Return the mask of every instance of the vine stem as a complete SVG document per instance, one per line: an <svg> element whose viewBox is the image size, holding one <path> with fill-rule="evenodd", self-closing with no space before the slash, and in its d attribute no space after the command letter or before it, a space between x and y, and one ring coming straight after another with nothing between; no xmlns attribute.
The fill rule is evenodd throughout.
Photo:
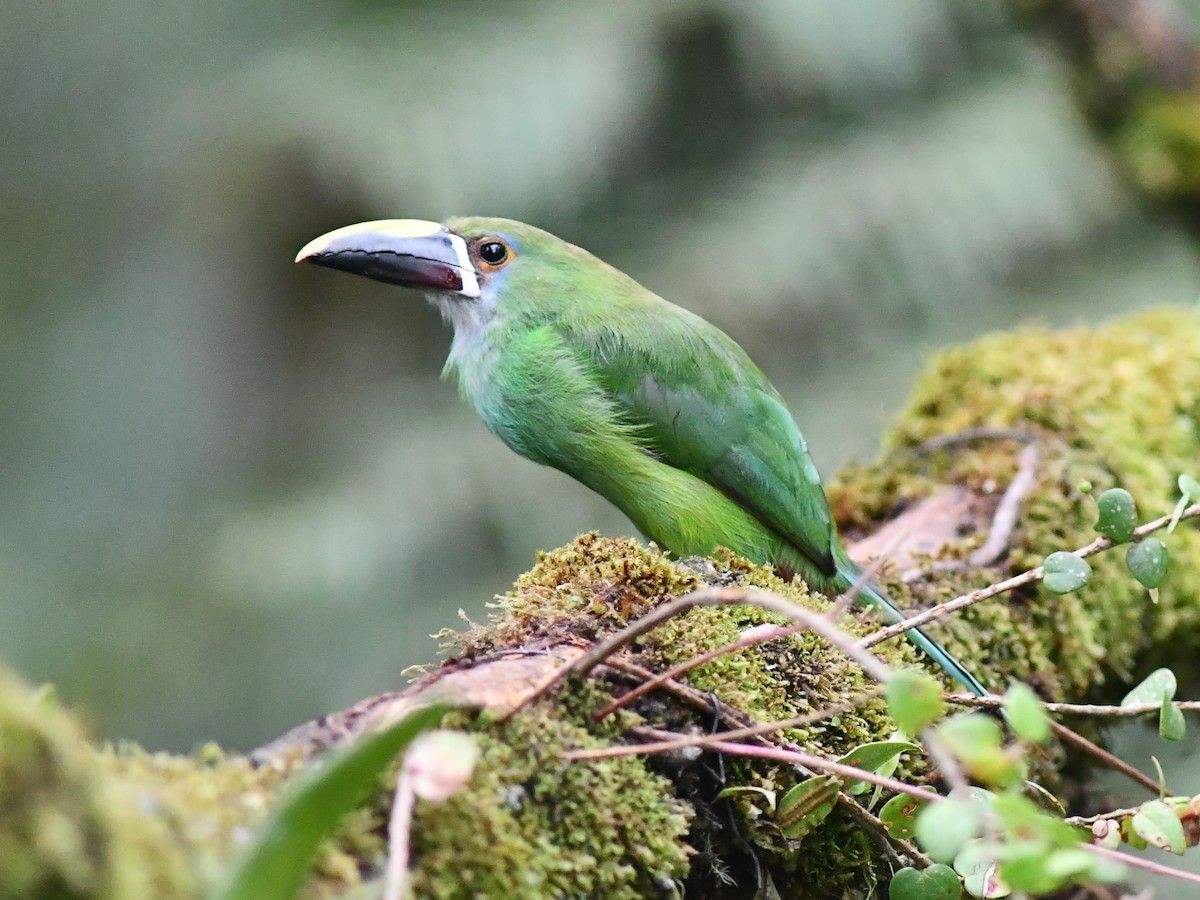
<svg viewBox="0 0 1200 900"><path fill-rule="evenodd" d="M1020 574L937 605L897 623L880 629L857 642L864 649L900 635L909 630L946 615L1030 583L1040 581L1044 576L1044 566L1039 566ZM1080 558L1086 558L1119 545L1103 536L1072 552ZM1176 519L1175 513L1171 513L1146 523L1134 530L1133 539L1144 537L1166 526ZM1200 503L1192 503L1177 517L1180 521L1200 516Z"/></svg>

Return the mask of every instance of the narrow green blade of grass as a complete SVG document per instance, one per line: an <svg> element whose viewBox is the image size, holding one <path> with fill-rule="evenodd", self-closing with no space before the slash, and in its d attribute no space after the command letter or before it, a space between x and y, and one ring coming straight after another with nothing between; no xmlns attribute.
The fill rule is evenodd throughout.
<svg viewBox="0 0 1200 900"><path fill-rule="evenodd" d="M320 842L333 831L344 816L363 800L398 754L421 732L437 724L447 709L443 705L416 710L392 726L360 738L347 750L334 752L299 779L264 824L256 840L234 867L228 878L211 896L213 900L291 900L304 882Z"/></svg>

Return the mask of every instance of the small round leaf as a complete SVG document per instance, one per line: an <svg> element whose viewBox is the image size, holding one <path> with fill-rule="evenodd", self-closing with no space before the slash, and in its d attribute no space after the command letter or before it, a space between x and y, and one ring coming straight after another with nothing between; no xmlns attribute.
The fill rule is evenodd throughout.
<svg viewBox="0 0 1200 900"><path fill-rule="evenodd" d="M1158 588L1166 577L1168 566L1168 551L1162 541L1154 537L1148 537L1129 548L1126 558L1127 566L1135 578L1145 587L1151 589Z"/></svg>
<svg viewBox="0 0 1200 900"><path fill-rule="evenodd" d="M1171 701L1171 697L1164 694L1162 706L1160 710L1159 723L1159 733L1164 740L1175 741L1182 740L1186 732L1186 722L1183 714L1178 705Z"/></svg>
<svg viewBox="0 0 1200 900"><path fill-rule="evenodd" d="M889 678L885 690L889 712L899 728L907 735L916 735L921 729L944 716L946 708L942 688L931 674L910 669L899 669Z"/></svg>
<svg viewBox="0 0 1200 900"><path fill-rule="evenodd" d="M897 871L891 881L889 888L889 900L958 900L962 897L960 880L951 867L940 864L935 864L924 870L919 870L912 867L906 867Z"/></svg>
<svg viewBox="0 0 1200 900"><path fill-rule="evenodd" d="M1043 563L1044 571L1043 583L1052 593L1065 594L1077 590L1087 584L1091 576L1091 568L1087 561L1067 551L1058 551L1049 555Z"/></svg>
<svg viewBox="0 0 1200 900"><path fill-rule="evenodd" d="M1121 702L1120 706L1129 706L1145 704L1157 704L1163 699L1171 700L1175 697L1177 689L1177 678L1170 668L1159 668L1150 673L1145 679L1127 693Z"/></svg>
<svg viewBox="0 0 1200 900"><path fill-rule="evenodd" d="M1182 496L1190 503L1200 500L1200 481L1193 477L1185 473L1178 476L1177 483Z"/></svg>
<svg viewBox="0 0 1200 900"><path fill-rule="evenodd" d="M926 807L930 801L907 794L898 794L881 806L878 815L891 837L907 840L914 836L916 818L920 811Z"/></svg>
<svg viewBox="0 0 1200 900"><path fill-rule="evenodd" d="M1136 507L1132 495L1124 489L1114 488L1103 493L1097 500L1099 515L1095 530L1119 545L1131 539L1137 523Z"/></svg>
<svg viewBox="0 0 1200 900"><path fill-rule="evenodd" d="M977 803L971 798L951 795L948 799L928 805L918 813L916 825L916 838L919 845L935 860L952 861L966 843L978 836L981 826L981 814Z"/></svg>
<svg viewBox="0 0 1200 900"><path fill-rule="evenodd" d="M1003 704L1006 720L1015 734L1022 739L1039 745L1050 737L1050 723L1046 710L1041 701L1031 688L1020 682L1014 682L1005 693Z"/></svg>
<svg viewBox="0 0 1200 900"><path fill-rule="evenodd" d="M1161 801L1150 801L1142 806L1138 812L1133 816L1131 825L1134 831L1150 845L1169 850L1181 856L1187 848L1186 837L1178 814L1167 804Z"/></svg>
<svg viewBox="0 0 1200 900"><path fill-rule="evenodd" d="M949 866L936 863L923 871L907 866L892 876L892 883L888 888L888 900L959 900L963 894L959 878Z"/></svg>

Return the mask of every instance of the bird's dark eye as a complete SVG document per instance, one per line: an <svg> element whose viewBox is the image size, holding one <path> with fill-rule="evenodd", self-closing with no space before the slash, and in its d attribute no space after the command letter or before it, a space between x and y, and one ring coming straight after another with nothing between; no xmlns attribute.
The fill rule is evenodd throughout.
<svg viewBox="0 0 1200 900"><path fill-rule="evenodd" d="M503 263L508 256L508 248L504 243L497 241L485 241L479 245L478 252L481 259L490 265L497 266Z"/></svg>

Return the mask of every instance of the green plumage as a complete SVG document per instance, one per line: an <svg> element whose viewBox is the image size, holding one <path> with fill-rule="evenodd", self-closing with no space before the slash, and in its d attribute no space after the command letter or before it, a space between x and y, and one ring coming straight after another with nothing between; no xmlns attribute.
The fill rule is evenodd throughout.
<svg viewBox="0 0 1200 900"><path fill-rule="evenodd" d="M434 288L428 295L456 331L446 369L490 429L518 454L563 471L609 499L650 539L679 556L706 555L723 546L748 559L802 575L811 586L831 594L848 588L859 572L840 547L818 474L800 432L780 396L742 349L715 326L659 297L585 251L529 225L502 219L458 218L445 223L449 234L462 238L478 280L478 297ZM918 630L907 634L946 671L978 695L987 692L966 670ZM872 587L859 594L893 622L900 618L896 608ZM314 254L308 258L356 271L332 251L328 261ZM506 250L504 259L492 266L480 254L497 254L496 245ZM384 253L404 252L403 240L394 245L383 242ZM386 278L431 288L430 282Z"/></svg>

